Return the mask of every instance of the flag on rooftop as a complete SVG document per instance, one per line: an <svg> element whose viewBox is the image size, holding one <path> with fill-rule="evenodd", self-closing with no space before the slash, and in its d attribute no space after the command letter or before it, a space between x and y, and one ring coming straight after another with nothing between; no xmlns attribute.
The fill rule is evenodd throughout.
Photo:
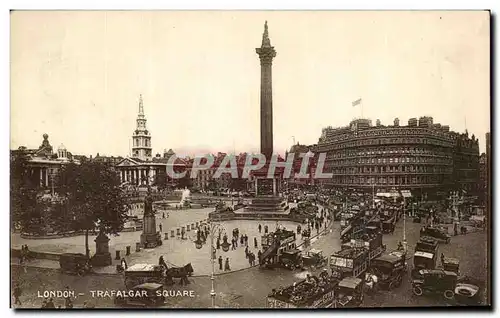
<svg viewBox="0 0 500 318"><path fill-rule="evenodd" d="M362 99L361 98L357 100L352 103L353 108L354 107L361 104Z"/></svg>

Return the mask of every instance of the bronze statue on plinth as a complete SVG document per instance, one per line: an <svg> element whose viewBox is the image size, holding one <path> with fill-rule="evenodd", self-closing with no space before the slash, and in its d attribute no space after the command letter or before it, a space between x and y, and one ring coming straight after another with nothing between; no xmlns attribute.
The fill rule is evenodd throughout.
<svg viewBox="0 0 500 318"><path fill-rule="evenodd" d="M144 203L143 229L143 232L140 237L141 245L145 248L153 248L162 245L161 234L156 229L156 221L155 214L153 210L153 198L151 193L151 189L149 186L148 192L145 198Z"/></svg>

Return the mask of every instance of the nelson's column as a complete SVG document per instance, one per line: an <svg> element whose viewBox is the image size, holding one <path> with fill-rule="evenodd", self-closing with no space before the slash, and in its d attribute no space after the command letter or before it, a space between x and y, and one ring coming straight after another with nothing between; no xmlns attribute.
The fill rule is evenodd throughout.
<svg viewBox="0 0 500 318"><path fill-rule="evenodd" d="M261 80L260 103L261 112L260 116L261 126L261 153L266 156L267 161L271 158L273 151L273 121L272 88L272 63L273 59L276 55L276 50L271 45L268 32L267 20L266 22L262 40L262 44L260 48L256 48L256 53L259 55L261 68Z"/></svg>
<svg viewBox="0 0 500 318"><path fill-rule="evenodd" d="M259 55L261 68L261 89L260 93L261 127L261 154L265 155L266 159L266 165L259 170L253 172L255 184L255 192L256 196L252 201L244 210L251 212L274 212L279 214L289 209L286 201L278 195L280 191L282 175L280 171L275 170L273 176L268 176L269 162L273 154L273 123L272 100L272 61L276 54L275 48L271 46L268 31L267 21L266 20L262 40L262 44L260 48L256 48L256 53ZM272 217L271 213L266 216Z"/></svg>

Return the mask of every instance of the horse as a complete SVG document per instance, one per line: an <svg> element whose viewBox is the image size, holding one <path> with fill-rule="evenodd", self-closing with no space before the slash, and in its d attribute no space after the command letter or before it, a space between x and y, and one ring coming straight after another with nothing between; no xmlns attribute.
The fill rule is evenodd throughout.
<svg viewBox="0 0 500 318"><path fill-rule="evenodd" d="M183 267L175 267L167 268L165 272L165 280L167 285L171 285L174 284L173 278L180 278L180 280L179 284L182 285L186 285L190 283L190 282L187 277L192 275L194 271L193 267L192 267L191 263L189 263Z"/></svg>
<svg viewBox="0 0 500 318"><path fill-rule="evenodd" d="M373 294L377 290L378 278L375 274L372 274L367 272L365 275L365 287L367 291L367 293Z"/></svg>

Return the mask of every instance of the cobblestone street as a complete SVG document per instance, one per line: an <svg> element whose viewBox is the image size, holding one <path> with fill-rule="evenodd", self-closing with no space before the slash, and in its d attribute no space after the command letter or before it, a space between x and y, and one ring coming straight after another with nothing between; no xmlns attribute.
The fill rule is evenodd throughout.
<svg viewBox="0 0 500 318"><path fill-rule="evenodd" d="M69 286L77 292L85 294L78 297L75 303L80 306L85 301L90 301L98 307L114 307L112 300L107 298L93 298L88 291L93 290L124 290L123 276L119 275L92 275L81 277L72 276L61 274L58 270L40 269L27 267L26 272L18 266L12 266L13 277L17 277L23 289L23 295L21 299L24 307L38 307L43 299L37 297L38 291L59 289ZM265 298L272 288L276 288L287 285L304 278L307 272L291 271L282 269L266 270L255 267L231 273L227 273L216 277L215 286L217 294L216 305L220 307L233 308L252 308L265 306ZM484 253L486 246L486 232L478 232L453 237L450 244L440 244L439 252L451 257L458 257L461 262L461 272L465 275L470 275L486 281L486 257ZM366 296L362 306L369 307L412 306L432 306L443 305L442 300L428 297L417 297L412 295L409 279L404 281L402 286L390 292L380 290L375 296ZM168 299L164 307L195 308L206 308L211 306L209 277L192 277L190 285L186 286L173 285L170 289L175 290L193 290L196 296L192 298L185 297ZM340 224L336 223L332 226L332 231L320 237L314 242L312 247L323 250L324 255L328 256L340 248L338 229ZM396 248L398 243L402 238L403 222L399 221L394 235L384 235L383 242L391 249ZM419 236L420 224L408 223L407 228L408 249L411 253ZM239 247L234 253L243 252ZM409 267L413 260L409 259Z"/></svg>

